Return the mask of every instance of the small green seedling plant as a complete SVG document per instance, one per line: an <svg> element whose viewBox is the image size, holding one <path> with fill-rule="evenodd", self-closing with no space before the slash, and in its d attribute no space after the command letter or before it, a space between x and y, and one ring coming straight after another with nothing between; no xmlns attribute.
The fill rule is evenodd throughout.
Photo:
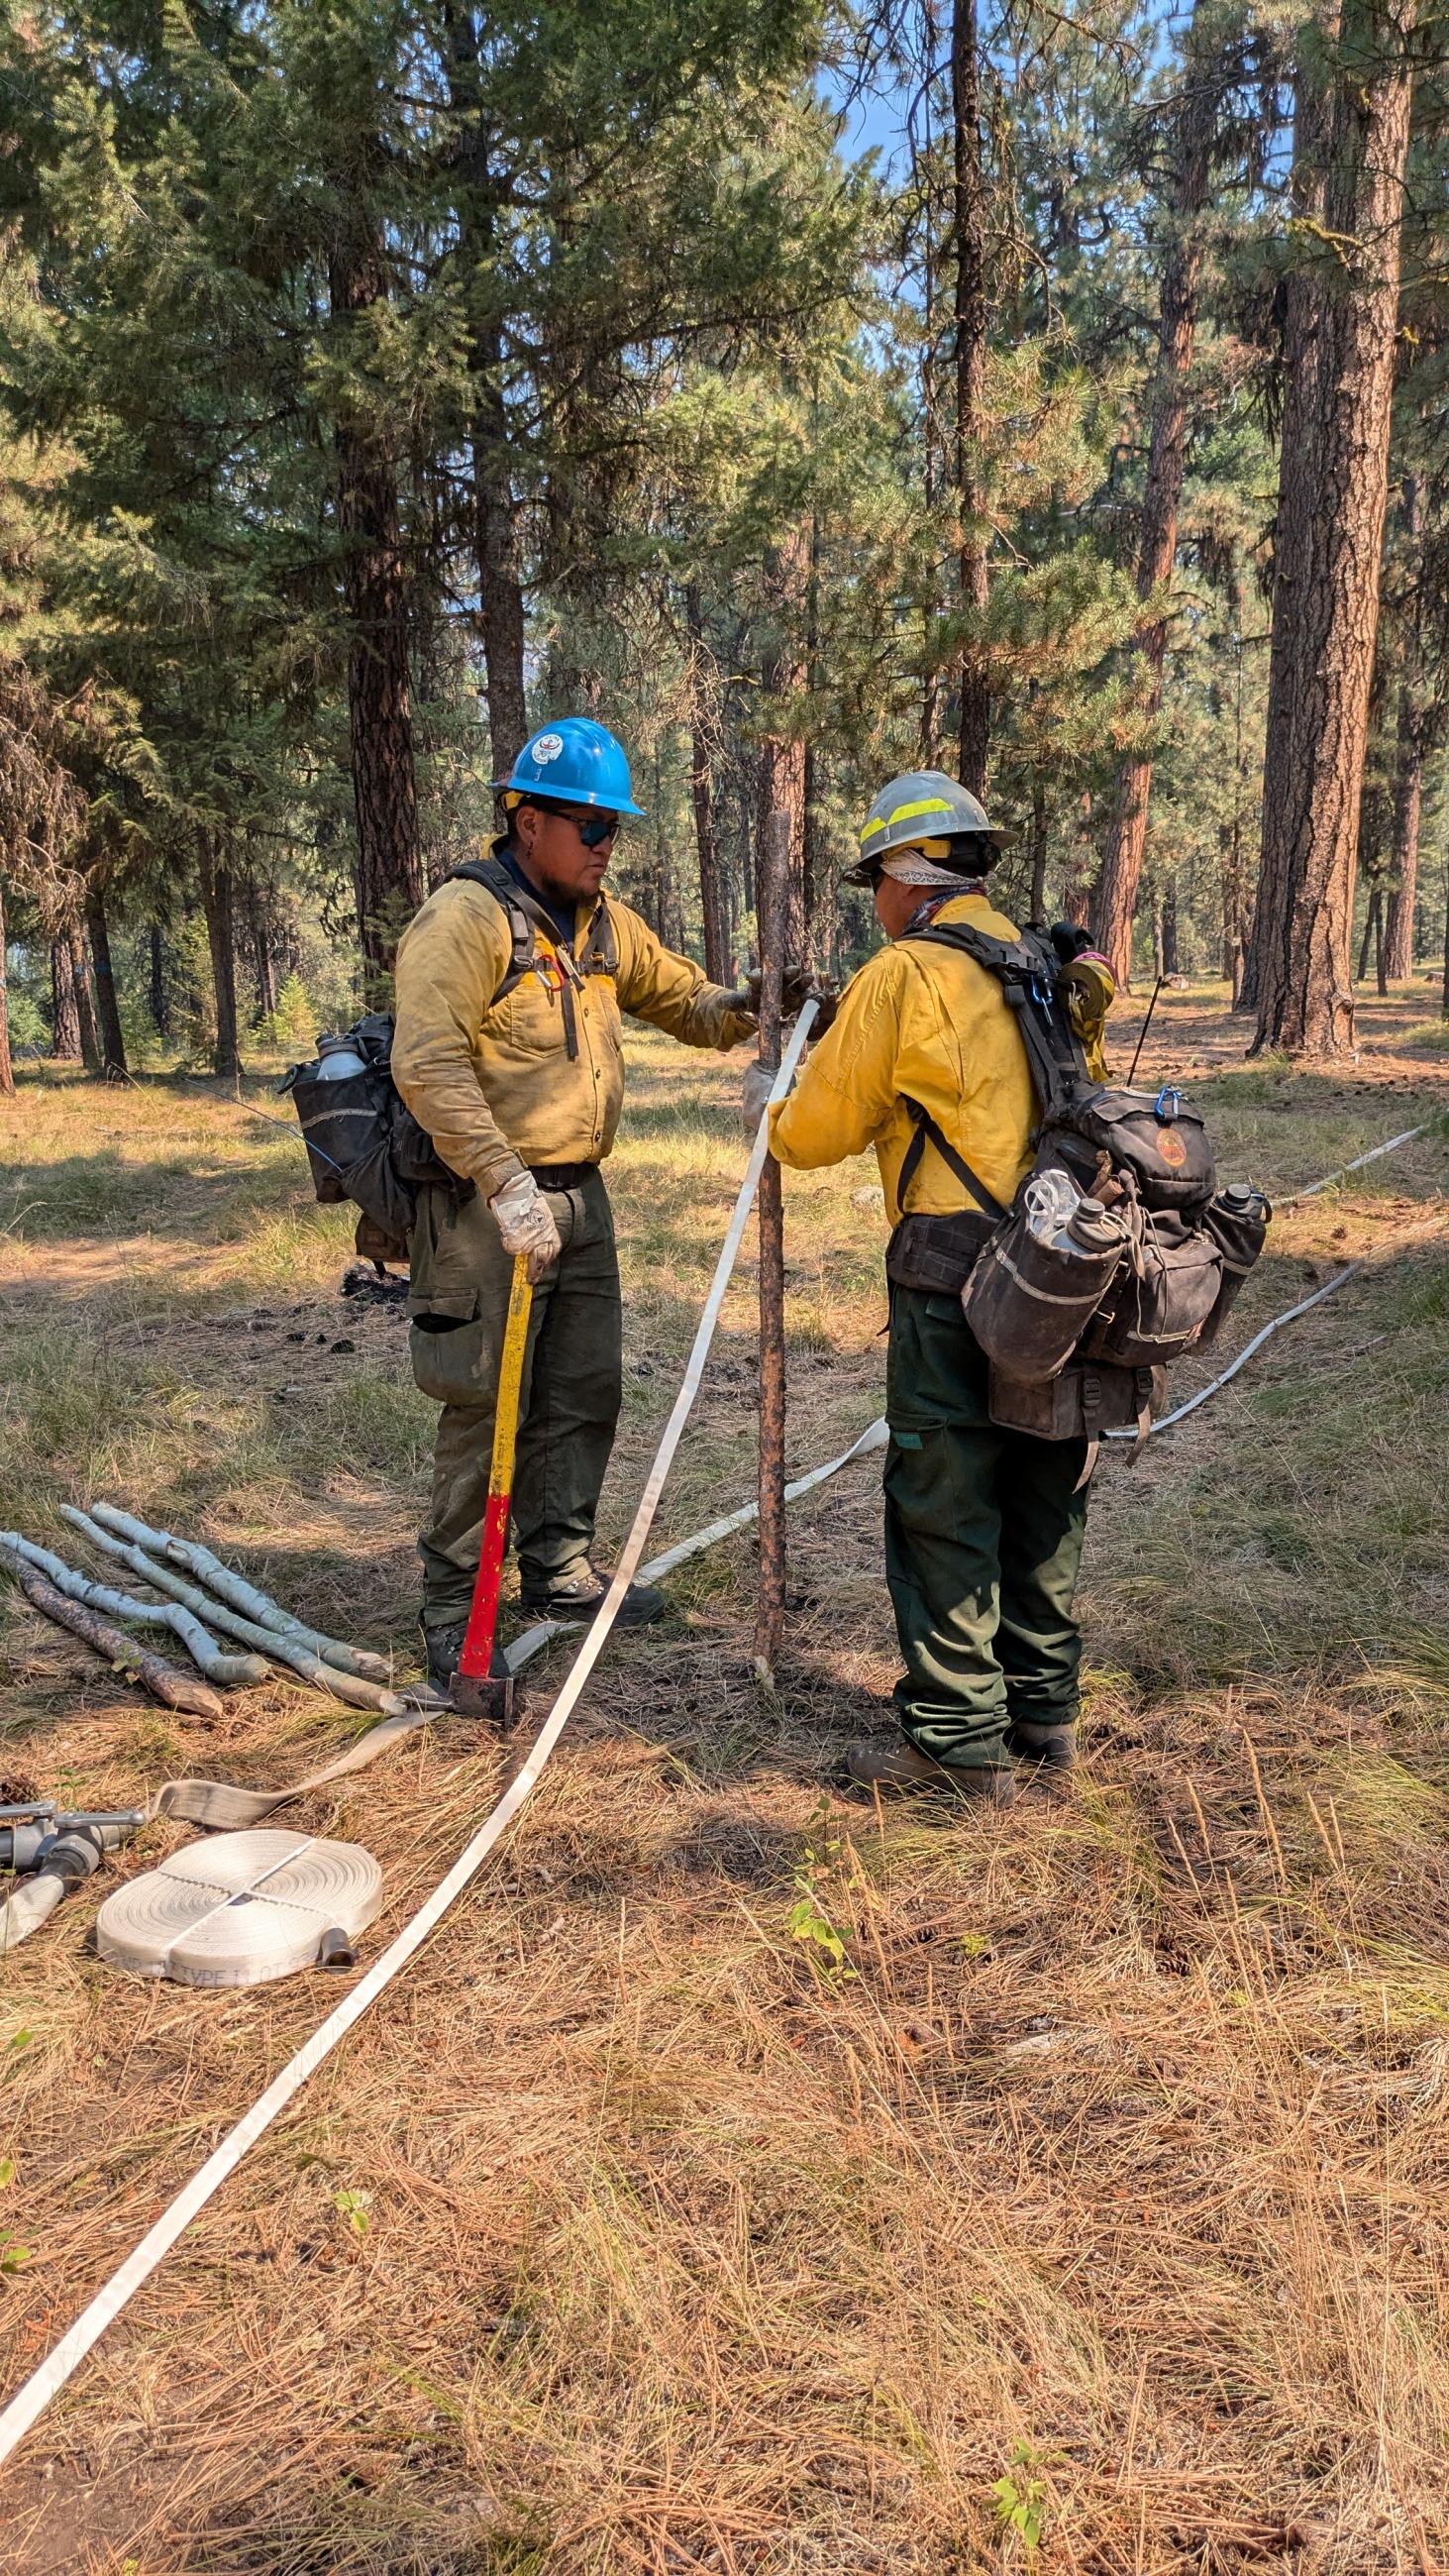
<svg viewBox="0 0 1449 2576"><path fill-rule="evenodd" d="M0 2277L12 2276L33 2261L33 2249L24 2245L0 2228ZM13 2159L0 2159L0 2190L7 2189L14 2177L15 2169Z"/></svg>
<svg viewBox="0 0 1449 2576"><path fill-rule="evenodd" d="M829 1917L819 1893L818 1879L839 1866L842 1853L838 1836L830 1832L828 1825L817 1841L807 1840L792 1880L798 1897L786 1921L791 1939L807 1946L807 1955L830 1984L856 1980L857 1972L849 1965L845 1939ZM828 1818L828 1808L824 1800L813 1822L818 1826Z"/></svg>
<svg viewBox="0 0 1449 2576"><path fill-rule="evenodd" d="M1029 2557L1034 2559L1041 2542L1047 2490L1043 2478L1037 2473L1042 2464L1029 2442L1019 2441L1012 2446L1010 2469L991 2486L996 2512L1004 2533L1017 2535Z"/></svg>

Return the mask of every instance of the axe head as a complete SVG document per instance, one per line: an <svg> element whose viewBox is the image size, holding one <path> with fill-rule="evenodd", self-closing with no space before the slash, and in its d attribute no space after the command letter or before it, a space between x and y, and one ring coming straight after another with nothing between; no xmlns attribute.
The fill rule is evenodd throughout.
<svg viewBox="0 0 1449 2576"><path fill-rule="evenodd" d="M516 1684L513 1676L505 1671L492 1673L482 1678L467 1675L456 1669L451 1678L448 1695L449 1705L459 1714L491 1723L505 1730L513 1724L516 1712Z"/></svg>

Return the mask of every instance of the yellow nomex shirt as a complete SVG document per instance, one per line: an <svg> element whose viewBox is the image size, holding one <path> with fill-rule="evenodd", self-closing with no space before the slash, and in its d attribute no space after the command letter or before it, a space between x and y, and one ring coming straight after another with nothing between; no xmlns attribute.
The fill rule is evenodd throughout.
<svg viewBox="0 0 1449 2576"><path fill-rule="evenodd" d="M811 1053L792 1093L771 1115L771 1148L782 1162L803 1170L827 1166L875 1146L890 1222L899 1223L898 1175L915 1126L903 1102L908 1096L924 1109L1003 1207L1009 1207L1033 1160L1032 1134L1037 1115L1023 1040L998 978L960 951L922 941L900 940L871 957L847 986L831 1029ZM953 1214L976 1204L928 1140L909 1192L911 1214ZM967 894L944 903L933 916L937 924L961 923L1009 942L1019 933L983 894ZM1086 1035L1090 1053L1100 1041L1100 1021Z"/></svg>
<svg viewBox="0 0 1449 2576"><path fill-rule="evenodd" d="M624 1089L621 1010L692 1044L726 1049L751 1033L753 1022L733 1007L734 997L708 982L698 966L667 951L638 913L611 896L604 897L618 955L617 977L588 973L573 993L579 1054L570 1060L554 951L542 927L535 932L536 965L499 1004L493 1000L512 962L511 932L503 908L485 886L463 878L444 884L424 904L400 942L396 967L396 1024L391 1063L396 1087L448 1166L490 1198L524 1167L603 1161L615 1140ZM582 946L596 907L577 908L575 956Z"/></svg>

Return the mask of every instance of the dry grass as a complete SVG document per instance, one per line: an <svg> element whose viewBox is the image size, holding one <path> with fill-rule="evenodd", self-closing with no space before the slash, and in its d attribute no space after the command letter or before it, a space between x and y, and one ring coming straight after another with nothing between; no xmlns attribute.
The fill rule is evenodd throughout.
<svg viewBox="0 0 1449 2576"><path fill-rule="evenodd" d="M846 1474L796 1516L790 1656L773 1699L749 1677L749 1539L682 1569L671 1630L620 1644L506 1853L232 2183L80 2373L8 2473L6 2571L94 2576L868 2576L1023 2568L1112 2576L1279 2566L1329 2576L1434 2570L1448 2559L1445 1855L1449 1557L1441 1501L1448 1295L1441 1139L1430 1138L1282 1218L1235 1339L1351 1257L1366 1268L1132 1471L1113 1458L1095 1503L1087 1582L1090 1754L1079 1796L965 1826L851 1808L825 1784L894 1672L871 1468ZM406 1653L428 1412L407 1387L401 1327L336 1298L343 1228L305 1205L295 1149L201 1085L112 1093L32 1083L5 1119L5 1492L0 1515L45 1536L59 1498L107 1492L231 1547L313 1616ZM0 2027L2 2231L35 2257L0 2283L11 2386L337 1993L312 1978L235 1997L125 1985L86 1955L84 1898L8 1964ZM615 1190L626 1257L628 1401L608 1512L620 1527L665 1410L741 1162L729 1073L645 1041ZM146 1708L21 1607L0 1639L7 1776L116 1801L178 1768L280 1780L338 1741L339 1725L300 1690L246 1694L212 1730ZM1403 1050L1413 999L1363 1011L1373 1050L1347 1082L1241 1065L1239 1032L1202 993L1164 999L1149 1069L1192 1058L1233 1161L1283 1191L1410 1123L1444 1095L1445 1067ZM794 1461L828 1456L880 1408L879 1220L865 1167L789 1183ZM440 1874L497 1787L502 1757L452 1723L298 1819L367 1841L386 1865L393 1927ZM754 1464L749 1280L735 1292L660 1534L679 1535L748 1492Z"/></svg>

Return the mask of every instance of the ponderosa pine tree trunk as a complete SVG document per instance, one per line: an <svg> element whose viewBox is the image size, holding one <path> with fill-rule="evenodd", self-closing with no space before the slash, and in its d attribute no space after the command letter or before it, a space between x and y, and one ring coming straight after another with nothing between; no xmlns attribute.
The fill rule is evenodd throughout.
<svg viewBox="0 0 1449 2576"><path fill-rule="evenodd" d="M15 1090L11 1053L8 1009L7 934L4 911L4 879L0 875L0 1096L12 1096Z"/></svg>
<svg viewBox="0 0 1449 2576"><path fill-rule="evenodd" d="M68 937L62 931L52 940L50 952L52 991L52 1037L50 1056L53 1062L79 1062L82 1055L80 1021L71 951Z"/></svg>
<svg viewBox="0 0 1449 2576"><path fill-rule="evenodd" d="M1382 900L1382 888L1375 883L1370 894L1359 953L1355 981L1363 982L1367 974L1376 932L1379 928Z"/></svg>
<svg viewBox="0 0 1449 2576"><path fill-rule="evenodd" d="M784 812L790 819L788 953L793 960L808 956L804 890L805 757L803 743L786 729L775 730L781 711L798 693L806 678L806 667L796 640L806 607L807 543L803 529L790 531L778 548L767 550L764 567L766 592L773 615L774 631L762 666L760 754L757 773L757 846L763 847L771 813Z"/></svg>
<svg viewBox="0 0 1449 2576"><path fill-rule="evenodd" d="M981 84L976 0L954 0L951 40L955 262L956 491L961 530L958 559L960 605L979 628L989 603L989 571L981 458L984 439L987 342L987 207L981 131ZM963 651L960 688L959 771L961 781L977 798L984 797L990 726L990 699L984 643L968 638Z"/></svg>
<svg viewBox="0 0 1449 2576"><path fill-rule="evenodd" d="M493 775L506 775L528 733L525 680L525 608L505 389L505 354L502 320L487 302L498 218L504 204L489 168L492 131L486 79L480 62L478 21L471 7L446 10L448 95L458 124L457 163L462 221L458 267L482 302L469 324L469 360L472 389L472 539L479 591L479 628L483 649Z"/></svg>
<svg viewBox="0 0 1449 2576"><path fill-rule="evenodd" d="M223 851L205 839L200 848L198 870L213 980L216 1029L213 1060L216 1075L233 1079L242 1071L238 1049L234 941L234 896L232 871Z"/></svg>
<svg viewBox="0 0 1449 2576"><path fill-rule="evenodd" d="M1391 853L1393 883L1386 907L1383 938L1386 978L1401 983L1411 976L1425 757L1424 710L1421 701L1423 673L1423 637L1420 589L1425 572L1421 552L1424 504L1424 477L1414 472L1405 478L1402 517L1405 535L1414 551L1415 586L1409 610L1397 711L1395 769L1392 794Z"/></svg>
<svg viewBox="0 0 1449 2576"><path fill-rule="evenodd" d="M254 971L257 1013L269 1021L274 1016L277 1005L277 980L271 922L272 892L265 879L248 867L244 882L244 895L247 935Z"/></svg>
<svg viewBox="0 0 1449 2576"><path fill-rule="evenodd" d="M1303 593L1310 496L1305 467L1315 419L1319 349L1319 282L1304 266L1290 270L1283 282L1281 340L1283 383L1278 497L1273 532L1273 589L1270 622L1270 670L1265 722L1264 779L1282 777L1288 766L1297 606ZM1315 20L1301 35L1294 84L1293 155L1289 192L1289 220L1311 238L1321 237L1332 103L1319 60L1321 30ZM1237 1007L1256 1016L1260 1005L1260 969L1269 944L1280 936L1285 897L1286 851L1280 834L1270 828L1265 806L1259 871Z"/></svg>
<svg viewBox="0 0 1449 2576"><path fill-rule="evenodd" d="M1216 100L1189 33L1187 45L1188 107L1175 133L1177 173L1172 205L1172 232L1160 288L1158 353L1136 575L1137 596L1146 602L1170 579L1175 560L1184 466L1188 381L1194 346L1203 246L1201 219L1207 201ZM1130 987L1132 932L1145 849L1153 760L1148 750L1130 753L1121 764L1093 913L1094 938L1122 988ZM1143 668L1142 701L1144 718L1154 719L1161 705L1167 629L1160 615L1140 628L1136 641Z"/></svg>
<svg viewBox="0 0 1449 2576"><path fill-rule="evenodd" d="M149 926L148 945L149 1009L155 1029L159 1037L169 1036L170 1018L166 992L163 939L159 925L153 922Z"/></svg>
<svg viewBox="0 0 1449 2576"><path fill-rule="evenodd" d="M701 906L705 971L712 983L723 984L729 980L727 909L723 899L714 806L712 749L707 714L702 602L698 584L690 581L685 588L686 617L690 643L690 777Z"/></svg>
<svg viewBox="0 0 1449 2576"><path fill-rule="evenodd" d="M78 912L67 923L65 935L70 959L71 979L78 1021L81 1059L88 1074L99 1078L103 1070L101 1044L91 987L81 918Z"/></svg>
<svg viewBox="0 0 1449 2576"><path fill-rule="evenodd" d="M1384 934L1385 974L1390 982L1406 982L1413 972L1413 942L1423 790L1424 754L1417 713L1408 700L1407 688L1400 705L1397 767L1394 781L1392 859L1396 878L1387 903Z"/></svg>
<svg viewBox="0 0 1449 2576"><path fill-rule="evenodd" d="M351 628L348 671L349 736L357 840L354 878L365 997L372 1008L387 1002L398 937L424 896L408 668L410 609L408 580L401 542L397 464L389 433L369 416L364 402L343 399L333 425L336 507L342 550L342 579ZM329 260L329 300L334 317L363 315L387 298L387 281L382 252L369 218L354 203L349 226Z"/></svg>
<svg viewBox="0 0 1449 2576"><path fill-rule="evenodd" d="M97 1019L102 1067L106 1074L127 1072L127 1060L115 986L104 891L94 877L87 880L85 913L95 977Z"/></svg>
<svg viewBox="0 0 1449 2576"><path fill-rule="evenodd" d="M1328 243L1302 281L1306 291L1290 363L1299 374L1305 444L1295 453L1285 423L1278 502L1296 521L1287 567L1275 566L1270 710L1264 785L1263 870L1255 938L1258 1016L1253 1052L1270 1045L1303 1055L1337 1055L1353 1045L1353 1007L1350 948L1356 844L1377 623L1396 327L1403 186L1409 127L1414 0L1352 0L1342 13L1329 106L1323 227Z"/></svg>

